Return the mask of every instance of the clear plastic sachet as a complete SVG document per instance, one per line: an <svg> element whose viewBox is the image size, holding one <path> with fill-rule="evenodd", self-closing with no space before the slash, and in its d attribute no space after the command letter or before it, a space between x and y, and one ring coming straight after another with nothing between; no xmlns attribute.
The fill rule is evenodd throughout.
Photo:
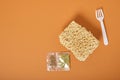
<svg viewBox="0 0 120 80"><path fill-rule="evenodd" d="M70 69L70 57L69 52L50 52L52 53L48 53L47 60L47 70L50 71L69 71Z"/></svg>

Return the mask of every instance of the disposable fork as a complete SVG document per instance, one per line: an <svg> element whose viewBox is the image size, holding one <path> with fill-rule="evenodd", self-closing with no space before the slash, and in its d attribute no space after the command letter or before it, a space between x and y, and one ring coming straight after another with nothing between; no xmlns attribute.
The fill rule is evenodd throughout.
<svg viewBox="0 0 120 80"><path fill-rule="evenodd" d="M95 13L96 13L96 18L100 23L102 31L103 38L104 44L104 45L108 45L108 40L107 35L105 29L103 19L104 21L104 17L103 10L101 9L97 9Z"/></svg>

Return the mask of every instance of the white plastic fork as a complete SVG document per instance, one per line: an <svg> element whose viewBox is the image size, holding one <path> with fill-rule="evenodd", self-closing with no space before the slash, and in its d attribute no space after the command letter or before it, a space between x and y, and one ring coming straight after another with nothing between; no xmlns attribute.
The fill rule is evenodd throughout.
<svg viewBox="0 0 120 80"><path fill-rule="evenodd" d="M104 17L103 10L101 9L97 9L95 13L96 13L96 18L100 23L102 31L103 38L104 44L104 45L108 45L108 40L107 35L105 30L104 23L103 24Z"/></svg>

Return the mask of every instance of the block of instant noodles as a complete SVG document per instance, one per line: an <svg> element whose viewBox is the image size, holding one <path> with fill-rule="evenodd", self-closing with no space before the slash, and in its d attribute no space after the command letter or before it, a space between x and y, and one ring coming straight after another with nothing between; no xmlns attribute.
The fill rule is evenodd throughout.
<svg viewBox="0 0 120 80"><path fill-rule="evenodd" d="M91 53L92 54L95 49L99 46L99 42L93 35L90 31L87 31L85 27L83 27L74 21L72 21L64 30L59 36L60 43L66 48L71 51L76 58L80 61L85 61L88 57Z"/></svg>

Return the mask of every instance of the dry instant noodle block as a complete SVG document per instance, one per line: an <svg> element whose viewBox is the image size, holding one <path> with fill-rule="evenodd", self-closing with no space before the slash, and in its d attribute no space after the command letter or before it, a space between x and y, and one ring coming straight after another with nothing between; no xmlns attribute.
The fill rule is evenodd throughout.
<svg viewBox="0 0 120 80"><path fill-rule="evenodd" d="M65 47L72 52L75 57L80 61L85 61L90 54L93 53L94 50L98 47L99 43L99 41L94 37L92 33L88 31L83 27L74 21L72 21L64 30L59 36L60 43Z"/></svg>

